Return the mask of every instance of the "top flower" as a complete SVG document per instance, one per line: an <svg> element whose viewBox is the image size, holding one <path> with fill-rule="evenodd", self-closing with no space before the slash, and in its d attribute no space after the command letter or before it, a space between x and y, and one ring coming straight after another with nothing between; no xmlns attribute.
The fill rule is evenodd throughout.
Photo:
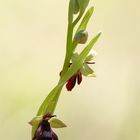
<svg viewBox="0 0 140 140"><path fill-rule="evenodd" d="M89 77L96 77L95 72L87 65L90 64L95 64L95 62L93 62L93 59L96 53L94 51L93 53L87 56L82 66L77 72L77 73L74 74L68 81L66 85L67 90L70 91L75 87L76 81L79 86L82 81L82 75ZM72 58L72 62L73 62L77 59L78 55L77 53L75 54L74 54Z"/></svg>

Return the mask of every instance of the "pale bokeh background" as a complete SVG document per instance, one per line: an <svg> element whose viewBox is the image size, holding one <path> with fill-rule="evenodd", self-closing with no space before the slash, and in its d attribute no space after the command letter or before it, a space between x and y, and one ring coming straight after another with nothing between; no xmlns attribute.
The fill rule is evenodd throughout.
<svg viewBox="0 0 140 140"><path fill-rule="evenodd" d="M81 85L76 87L72 93L67 93L65 89L64 89L56 110L56 114L69 126L66 129L56 130L59 134L60 140L88 140L140 140L140 53L140 0L108 0L104 1L100 0L91 0L90 5L95 5L95 12L90 22L88 29L91 38L94 35L101 30L103 33L95 48L98 54L96 60L96 64L94 68L97 74L97 79L90 79L86 78ZM59 77L58 73L61 69L65 52L65 48L67 21L67 9L69 0L52 1L46 0L2 0L0 2L0 139L9 140L30 140L30 132L31 128L27 123L35 114L39 106L49 92L57 82Z"/></svg>

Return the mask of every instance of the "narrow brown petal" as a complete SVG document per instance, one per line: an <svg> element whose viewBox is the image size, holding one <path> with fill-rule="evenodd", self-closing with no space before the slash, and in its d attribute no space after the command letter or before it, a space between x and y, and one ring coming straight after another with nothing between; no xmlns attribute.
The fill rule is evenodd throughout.
<svg viewBox="0 0 140 140"><path fill-rule="evenodd" d="M80 72L78 72L77 76L77 80L78 86L82 81L82 73Z"/></svg>
<svg viewBox="0 0 140 140"><path fill-rule="evenodd" d="M86 64L95 64L95 62L86 62Z"/></svg>
<svg viewBox="0 0 140 140"><path fill-rule="evenodd" d="M38 139L41 135L42 135L43 131L41 126L39 126L36 131L34 136L32 140Z"/></svg>
<svg viewBox="0 0 140 140"><path fill-rule="evenodd" d="M66 85L67 90L70 91L73 89L76 83L76 75L74 75L74 76L70 78Z"/></svg>

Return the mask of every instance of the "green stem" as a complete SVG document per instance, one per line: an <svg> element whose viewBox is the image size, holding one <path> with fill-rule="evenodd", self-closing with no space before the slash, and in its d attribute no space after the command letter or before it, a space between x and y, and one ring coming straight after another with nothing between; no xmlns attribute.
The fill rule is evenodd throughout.
<svg viewBox="0 0 140 140"><path fill-rule="evenodd" d="M75 27L78 22L81 18L83 14L84 13L80 13L73 23L73 27Z"/></svg>
<svg viewBox="0 0 140 140"><path fill-rule="evenodd" d="M72 24L69 24L68 26L67 37L66 50L66 54L63 67L62 71L63 69L62 76L65 74L69 67L69 63L71 58L72 52L72 46L71 48L72 44L73 31L73 27Z"/></svg>

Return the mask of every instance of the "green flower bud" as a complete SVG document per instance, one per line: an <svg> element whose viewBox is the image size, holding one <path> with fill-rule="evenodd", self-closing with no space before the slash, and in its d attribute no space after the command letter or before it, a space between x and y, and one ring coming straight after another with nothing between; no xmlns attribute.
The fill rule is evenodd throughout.
<svg viewBox="0 0 140 140"><path fill-rule="evenodd" d="M70 0L69 5L69 12L68 19L69 23L72 23L73 21L73 15L78 13L80 10L80 6L78 0Z"/></svg>
<svg viewBox="0 0 140 140"><path fill-rule="evenodd" d="M69 24L71 24L73 20L73 15L78 13L80 11L81 14L83 14L87 6L88 6L89 0L70 0L69 5L69 13L68 18Z"/></svg>
<svg viewBox="0 0 140 140"><path fill-rule="evenodd" d="M74 9L73 13L76 14L80 11L80 7L78 1L79 0L74 0Z"/></svg>
<svg viewBox="0 0 140 140"><path fill-rule="evenodd" d="M81 14L82 12L83 14L85 10L88 5L89 1L90 0L77 0L79 4Z"/></svg>
<svg viewBox="0 0 140 140"><path fill-rule="evenodd" d="M87 42L88 36L88 32L86 30L82 30L77 33L76 34L74 38L74 41L79 44L85 44Z"/></svg>

